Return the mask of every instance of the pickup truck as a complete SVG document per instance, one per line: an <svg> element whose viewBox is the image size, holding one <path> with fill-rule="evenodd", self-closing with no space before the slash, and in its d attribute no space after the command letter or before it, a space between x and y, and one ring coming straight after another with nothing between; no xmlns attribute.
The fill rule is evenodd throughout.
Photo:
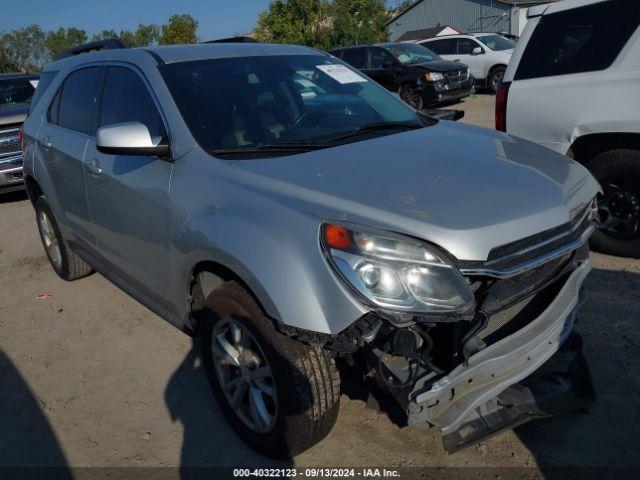
<svg viewBox="0 0 640 480"><path fill-rule="evenodd" d="M39 74L30 74L12 73L0 75L0 195L9 192L24 189L23 168L23 159L20 141L20 129L28 113L31 100L39 80Z"/></svg>

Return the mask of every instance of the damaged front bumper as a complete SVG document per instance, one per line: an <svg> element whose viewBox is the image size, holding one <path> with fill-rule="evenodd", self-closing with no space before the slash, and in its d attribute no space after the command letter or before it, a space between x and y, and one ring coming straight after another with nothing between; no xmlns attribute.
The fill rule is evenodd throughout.
<svg viewBox="0 0 640 480"><path fill-rule="evenodd" d="M587 259L581 263L568 278L556 297L541 314L524 328L478 352L445 376L430 384L429 374L418 380L409 396L408 421L410 425L420 428L438 427L442 430L446 448L451 451L505 428L509 428L533 417L552 413L533 408L536 404L535 397L545 394L539 391L544 382L538 384L536 395L532 391L526 392L527 378L546 364L558 351L565 340L571 335L581 286L591 267ZM578 359L585 369L584 360L577 351ZM582 389L592 392L589 384ZM560 396L569 399L564 391ZM564 382L569 386L574 384Z"/></svg>

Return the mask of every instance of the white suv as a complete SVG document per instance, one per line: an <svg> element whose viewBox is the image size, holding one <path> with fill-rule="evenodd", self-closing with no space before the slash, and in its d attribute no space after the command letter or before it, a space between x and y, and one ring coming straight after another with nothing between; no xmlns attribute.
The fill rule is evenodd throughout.
<svg viewBox="0 0 640 480"><path fill-rule="evenodd" d="M592 247L610 254L640 258L640 27L640 6L636 0L566 0L558 3L529 8L529 19L508 67L496 101L496 128L539 143L568 156L587 166L602 185L603 193L599 202L601 228L592 238Z"/></svg>
<svg viewBox="0 0 640 480"><path fill-rule="evenodd" d="M461 62L469 66L470 71L478 82L487 86L495 93L502 79L516 43L496 33L476 33L452 35L425 40L419 43L440 55L443 59L452 61Z"/></svg>

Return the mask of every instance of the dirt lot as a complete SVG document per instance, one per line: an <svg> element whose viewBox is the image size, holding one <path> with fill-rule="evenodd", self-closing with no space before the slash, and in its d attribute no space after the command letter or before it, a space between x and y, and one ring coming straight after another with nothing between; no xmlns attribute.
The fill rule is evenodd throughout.
<svg viewBox="0 0 640 480"><path fill-rule="evenodd" d="M366 408L364 402L343 397L339 420L328 438L291 462L275 463L253 453L239 441L223 419L210 393L193 342L96 274L69 284L57 278L49 267L38 238L32 209L25 195L17 194L0 199L0 466L122 467L196 466L201 467L291 465L299 466L434 467L434 475L454 472L443 467L528 467L501 471L525 478L554 473L553 467L621 467L640 467L640 336L636 322L640 319L640 261L593 254L594 269L586 285L587 299L582 308L578 328L583 336L599 398L589 412L533 422L449 456L444 453L438 432L397 428L386 416ZM467 111L465 121L492 126L494 96L480 95L458 105ZM492 469L457 470L461 476L495 477Z"/></svg>

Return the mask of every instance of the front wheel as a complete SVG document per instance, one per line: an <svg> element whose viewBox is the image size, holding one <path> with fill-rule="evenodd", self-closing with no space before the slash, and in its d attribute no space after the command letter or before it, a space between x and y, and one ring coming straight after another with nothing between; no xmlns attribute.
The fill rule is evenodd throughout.
<svg viewBox="0 0 640 480"><path fill-rule="evenodd" d="M400 98L406 103L415 109L415 110L420 111L424 108L424 101L422 97L418 91L411 85L403 85L400 89L399 94Z"/></svg>
<svg viewBox="0 0 640 480"><path fill-rule="evenodd" d="M205 301L205 309L201 319L200 337L205 370L214 394L226 418L243 441L259 452L273 458L289 458L309 448L326 436L336 421L339 408L339 377L333 358L323 349L301 343L283 335L276 330L271 320L266 317L252 296L237 283L232 281L224 284L212 292Z"/></svg>
<svg viewBox="0 0 640 480"><path fill-rule="evenodd" d="M598 211L601 224L599 230L592 235L591 243L594 249L613 255L640 258L640 150L618 149L601 153L589 162L588 166L595 177L600 183L604 194L598 198Z"/></svg>

